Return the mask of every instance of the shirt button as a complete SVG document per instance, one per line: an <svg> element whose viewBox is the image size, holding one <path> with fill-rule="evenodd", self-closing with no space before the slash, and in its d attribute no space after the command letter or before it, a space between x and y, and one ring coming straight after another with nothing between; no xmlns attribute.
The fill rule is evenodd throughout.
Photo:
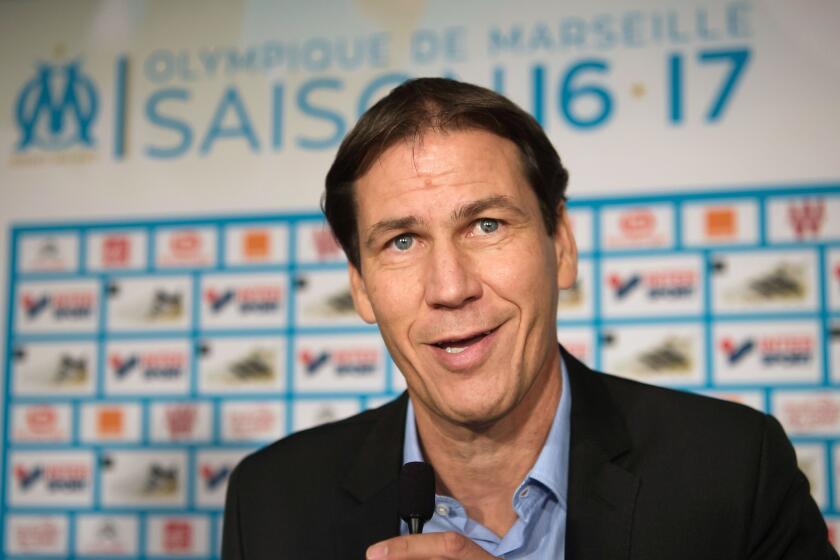
<svg viewBox="0 0 840 560"><path fill-rule="evenodd" d="M524 499L525 498L528 496L529 492L529 488L525 487L520 493L519 496Z"/></svg>
<svg viewBox="0 0 840 560"><path fill-rule="evenodd" d="M440 515L444 517L448 516L449 514L449 507L443 504L440 504L436 506L436 512Z"/></svg>

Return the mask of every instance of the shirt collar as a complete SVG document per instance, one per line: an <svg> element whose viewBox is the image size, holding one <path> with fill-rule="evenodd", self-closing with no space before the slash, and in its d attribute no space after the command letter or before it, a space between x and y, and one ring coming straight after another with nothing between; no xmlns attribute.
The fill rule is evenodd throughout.
<svg viewBox="0 0 840 560"><path fill-rule="evenodd" d="M538 482L550 490L565 508L566 504L568 481L568 464L570 440L570 420L571 402L570 387L565 363L561 357L562 391L560 401L558 405L545 443L533 467L523 481L523 485L530 479ZM407 407L403 456L403 463L424 461L419 443L412 401L410 398Z"/></svg>

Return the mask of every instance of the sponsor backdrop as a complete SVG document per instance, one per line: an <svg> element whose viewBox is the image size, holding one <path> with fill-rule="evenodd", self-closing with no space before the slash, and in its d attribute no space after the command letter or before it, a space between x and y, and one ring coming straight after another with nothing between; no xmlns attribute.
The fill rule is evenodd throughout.
<svg viewBox="0 0 840 560"><path fill-rule="evenodd" d="M375 329L354 316L343 258L317 211L323 177L340 140L362 110L410 75L449 75L486 85L510 96L542 122L572 172L570 211L582 257L577 285L563 294L557 315L559 339L587 363L620 375L733 400L777 415L795 443L799 460L833 533L840 529L840 139L838 4L828 1L779 1L407 2L360 0L325 2L0 2L0 257L3 261L2 436L0 547L4 556L217 557L226 478L241 456L285 434L377 406L405 388Z"/></svg>

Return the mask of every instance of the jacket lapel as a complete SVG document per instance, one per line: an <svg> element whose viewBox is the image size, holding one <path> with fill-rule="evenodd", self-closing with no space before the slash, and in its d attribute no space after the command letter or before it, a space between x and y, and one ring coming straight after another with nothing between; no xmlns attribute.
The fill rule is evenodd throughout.
<svg viewBox="0 0 840 560"><path fill-rule="evenodd" d="M621 467L617 460L630 451L630 441L622 420L617 416L608 391L600 375L592 372L561 347L568 374L572 399L566 543L566 558L573 560L624 560L628 558L633 515L640 482L637 476ZM408 397L406 392L393 403L383 408L377 422L367 437L343 483L343 488L358 504L339 517L336 526L336 558L361 559L367 547L373 543L399 535L397 482L402 461L405 416Z"/></svg>
<svg viewBox="0 0 840 560"><path fill-rule="evenodd" d="M362 559L367 547L373 543L399 535L398 498L398 479L402 461L405 417L408 397L405 393L396 400L382 409L378 420L366 438L344 480L342 490L350 495L357 504L337 519L336 528L336 558Z"/></svg>
<svg viewBox="0 0 840 560"><path fill-rule="evenodd" d="M601 375L593 372L561 348L568 374L572 399L567 521L566 532L566 558L577 560L595 559L602 560L626 560L630 554L630 540L635 503L640 484L638 477L620 466L617 460L630 450L631 445L623 421L617 415L608 390Z"/></svg>

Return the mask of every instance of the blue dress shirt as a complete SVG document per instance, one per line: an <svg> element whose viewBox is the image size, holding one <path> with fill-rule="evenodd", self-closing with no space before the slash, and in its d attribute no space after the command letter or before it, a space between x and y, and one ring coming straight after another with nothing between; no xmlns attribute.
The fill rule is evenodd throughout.
<svg viewBox="0 0 840 560"><path fill-rule="evenodd" d="M457 500L447 496L435 495L435 514L424 526L423 533L454 531L465 535L493 556L510 560L564 559L567 499L571 399L566 368L561 358L562 394L547 439L533 467L517 488L512 497L512 503L518 519L504 536L500 538L484 526L468 517L464 508ZM413 406L409 399L406 418L403 463L423 460L418 440ZM408 526L402 521L401 534L408 534Z"/></svg>

